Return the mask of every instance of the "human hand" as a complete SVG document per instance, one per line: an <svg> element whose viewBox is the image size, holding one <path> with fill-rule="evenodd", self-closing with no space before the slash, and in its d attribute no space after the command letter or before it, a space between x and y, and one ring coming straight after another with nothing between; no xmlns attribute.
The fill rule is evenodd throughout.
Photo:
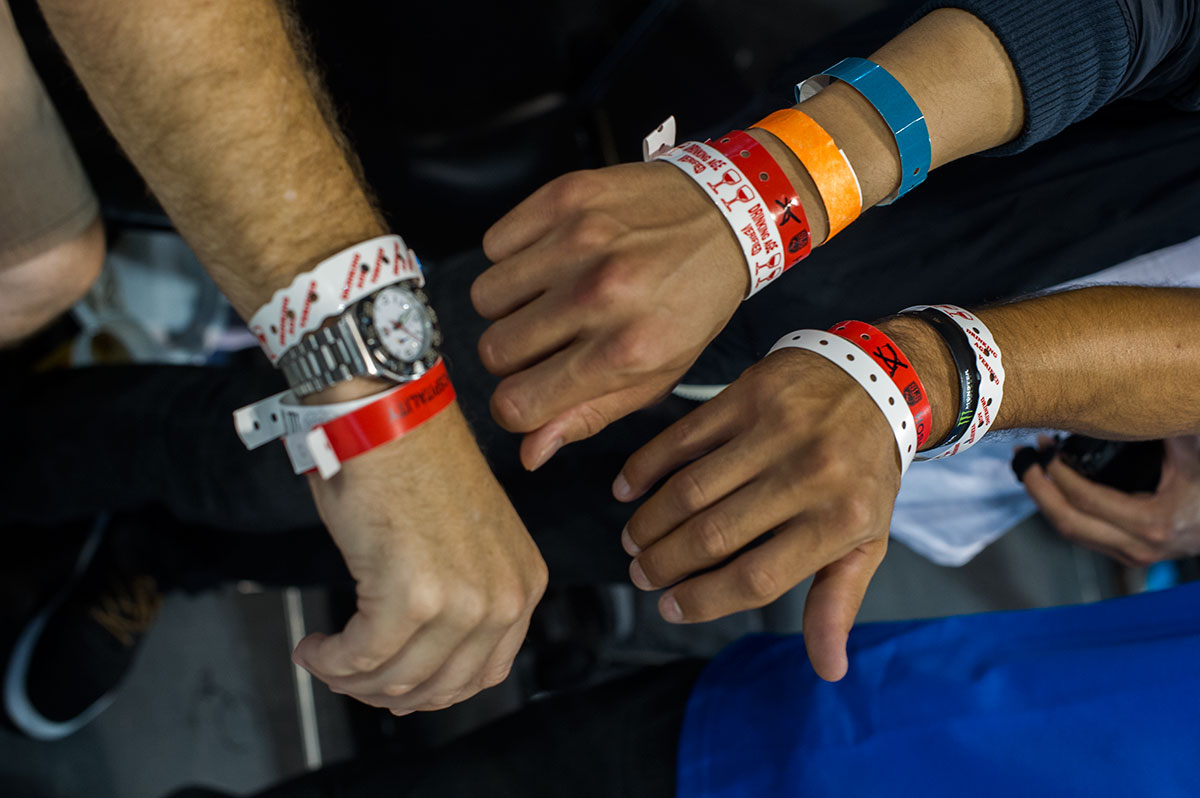
<svg viewBox="0 0 1200 798"><path fill-rule="evenodd" d="M488 371L503 377L491 400L492 413L502 428L526 434L520 456L526 468L538 468L563 445L591 436L615 420L652 402L671 388L728 321L748 290L749 278L741 251L718 211L685 174L665 163L624 165L565 175L542 187L493 226L484 237L484 251L495 264L476 279L470 295L478 312L494 322L479 340L479 354Z"/></svg>
<svg viewBox="0 0 1200 798"><path fill-rule="evenodd" d="M357 610L341 633L308 635L296 648L292 659L338 692L397 714L444 708L504 680L524 639L532 612L546 587L547 573L541 556L477 448L456 404L408 435L343 464L343 472L329 481L311 478L316 505L357 584Z"/></svg>
<svg viewBox="0 0 1200 798"><path fill-rule="evenodd" d="M900 461L893 434L879 410L858 383L834 365L810 352L790 349L775 352L751 368L715 398L677 422L629 458L613 487L616 498L630 502L645 493L660 479L689 461L634 513L621 539L633 559L631 581L644 590L667 588L658 602L661 615L671 622L699 622L766 605L815 572L803 615L806 647L817 674L828 680L839 680L847 670L845 643L869 582L886 551L891 514L900 479Z"/></svg>
<svg viewBox="0 0 1200 798"><path fill-rule="evenodd" d="M1200 435L1166 439L1162 476L1156 492L1131 494L1088 480L1056 456L1046 468L1035 464L1026 471L1023 481L1027 491L1052 525L1067 539L1133 567L1200 554Z"/></svg>

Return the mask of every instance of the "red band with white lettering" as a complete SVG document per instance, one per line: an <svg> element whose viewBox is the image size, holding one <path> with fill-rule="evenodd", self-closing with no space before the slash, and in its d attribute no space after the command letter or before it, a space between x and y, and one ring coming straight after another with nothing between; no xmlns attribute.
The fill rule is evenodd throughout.
<svg viewBox="0 0 1200 798"><path fill-rule="evenodd" d="M672 164L691 177L713 202L731 228L742 251L750 274L750 287L746 297L751 296L785 272L788 262L788 253L774 219L774 211L755 186L755 181L748 178L730 158L712 146L696 142L686 142L652 157Z"/></svg>
<svg viewBox="0 0 1200 798"><path fill-rule="evenodd" d="M249 326L273 364L307 333L320 328L325 319L343 312L346 308L377 289L406 280L414 280L423 285L421 266L415 255L398 235L387 235L371 239L344 250L324 260L313 269L297 276L288 287L277 290L270 301L259 309L250 319Z"/></svg>
<svg viewBox="0 0 1200 798"><path fill-rule="evenodd" d="M955 305L918 305L906 309L902 312L931 308L947 316L963 330L975 353L977 367L980 377L978 394L974 417L965 435L956 443L932 454L928 453L917 458L922 461L939 459L963 452L983 438L994 423L1001 406L1005 374L1000 351L987 327L971 312Z"/></svg>
<svg viewBox="0 0 1200 798"><path fill-rule="evenodd" d="M878 363L900 390L912 414L916 430L918 447L923 446L928 439L932 429L931 417L932 413L931 406L922 384L913 367L893 341L883 332L871 325L860 321L843 321L831 327L829 331L855 344Z"/></svg>
<svg viewBox="0 0 1200 798"><path fill-rule="evenodd" d="M785 245L786 259L783 268L785 272L807 257L811 251L811 235L808 220L794 187L772 156L758 141L743 131L732 131L710 143L727 156L755 186L771 208L775 224Z"/></svg>
<svg viewBox="0 0 1200 798"><path fill-rule="evenodd" d="M443 361L439 361L423 376L381 396L379 400L364 406L348 414L319 425L306 434L305 442L320 475L327 479L339 471L342 463L367 451L401 437L430 419L449 406L456 396Z"/></svg>
<svg viewBox="0 0 1200 798"><path fill-rule="evenodd" d="M783 337L773 346L768 355L785 348L795 348L810 351L828 360L848 374L865 390L884 416L892 430L899 456L902 476L912 462L918 446L913 418L897 385L889 379L887 373L877 362L852 343L837 335L817 330L798 330Z"/></svg>

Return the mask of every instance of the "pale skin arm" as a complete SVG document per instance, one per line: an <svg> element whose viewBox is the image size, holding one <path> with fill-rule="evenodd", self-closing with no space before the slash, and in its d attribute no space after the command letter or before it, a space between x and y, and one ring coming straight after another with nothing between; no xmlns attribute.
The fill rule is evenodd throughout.
<svg viewBox="0 0 1200 798"><path fill-rule="evenodd" d="M177 227L244 319L294 276L330 254L385 231L298 44L292 21L273 0L42 0L49 24L96 106ZM306 638L293 657L336 690L400 713L449 705L505 678L546 581L545 564L478 450L456 405L406 437L356 458L332 481L311 481L317 505L358 584L358 611L341 634ZM363 380L316 398L328 400L369 393L378 387Z"/></svg>
<svg viewBox="0 0 1200 798"><path fill-rule="evenodd" d="M731 317L748 290L749 276L737 243L714 206L688 178L671 166L652 162L570 174L549 183L499 221L485 236L484 249L495 265L477 279L471 294L479 313L495 321L478 343L483 364L503 378L492 399L492 413L504 428L525 434L521 458L528 468L538 468L562 446L586 437L669 391ZM1018 80L999 41L983 23L966 12L948 9L929 14L871 56L905 85L925 113L932 138L932 167L1012 140L1021 130L1025 111ZM854 90L837 83L800 106L831 133L850 158L860 179L866 208L884 198L899 184L899 158L890 132L868 102ZM798 160L768 132L751 131L777 159L793 182L810 220L816 246L824 242L829 226L812 182ZM819 268L820 253L798 269Z"/></svg>

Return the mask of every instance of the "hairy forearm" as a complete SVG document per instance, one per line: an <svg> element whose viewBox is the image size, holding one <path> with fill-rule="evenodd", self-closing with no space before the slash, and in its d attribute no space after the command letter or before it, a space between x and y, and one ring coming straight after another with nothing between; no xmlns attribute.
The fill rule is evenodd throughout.
<svg viewBox="0 0 1200 798"><path fill-rule="evenodd" d="M270 0L40 0L48 23L98 110L186 240L242 316L246 318L294 275L337 250L382 232L382 226L332 120L285 10Z"/></svg>
<svg viewBox="0 0 1200 798"><path fill-rule="evenodd" d="M931 169L1007 142L1018 136L1025 117L1019 81L1004 49L986 25L967 12L947 8L927 15L871 55L871 59L889 71L907 90L924 113L932 149ZM864 210L881 201L900 185L900 159L891 132L873 107L855 90L837 80L824 91L796 106L823 126L845 152L860 181ZM816 188L799 160L770 133L756 129L751 133L768 148L790 177L811 222L814 246L824 242L828 233L828 221Z"/></svg>
<svg viewBox="0 0 1200 798"><path fill-rule="evenodd" d="M1200 390L1196 386L1200 363L1200 289L1100 286L1032 298L977 311L977 315L989 327L1002 353L1006 374L1003 402L994 428L1056 428L1111 439L1146 439L1200 433ZM958 388L949 354L937 335L920 320L901 317L880 322L910 358L929 394L933 410L934 442L945 435L957 410Z"/></svg>

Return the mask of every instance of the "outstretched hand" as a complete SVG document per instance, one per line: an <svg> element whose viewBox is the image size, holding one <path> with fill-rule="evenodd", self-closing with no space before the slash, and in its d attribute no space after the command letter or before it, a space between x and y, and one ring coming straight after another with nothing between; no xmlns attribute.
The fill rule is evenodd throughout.
<svg viewBox="0 0 1200 798"><path fill-rule="evenodd" d="M768 604L812 574L816 574L804 611L804 633L809 656L820 677L839 680L847 670L845 643L869 583L885 553L892 510L900 479L900 461L893 435L878 408L853 379L821 357L801 350L780 350L752 367L718 396L674 424L629 458L614 484L614 495L624 502L639 498L670 473L669 479L635 512L621 538L633 558L631 580L643 590L664 589L658 605L665 620L696 623Z"/></svg>
<svg viewBox="0 0 1200 798"><path fill-rule="evenodd" d="M357 610L340 633L308 635L297 647L292 658L335 691L397 714L448 707L504 680L524 639L534 608L546 587L547 571L541 556L474 443L457 406L453 406L407 436L345 463L341 473L328 482L311 478L317 507L356 582Z"/></svg>
<svg viewBox="0 0 1200 798"><path fill-rule="evenodd" d="M670 165L650 162L568 174L542 187L493 226L484 237L484 251L495 264L475 281L470 295L478 312L494 322L479 340L481 362L502 379L491 400L492 414L504 429L527 434L521 448L521 461L529 469L540 467L563 445L589 437L617 419L648 404L669 391L731 317L748 289L748 272L738 245L714 206L686 176Z"/></svg>

